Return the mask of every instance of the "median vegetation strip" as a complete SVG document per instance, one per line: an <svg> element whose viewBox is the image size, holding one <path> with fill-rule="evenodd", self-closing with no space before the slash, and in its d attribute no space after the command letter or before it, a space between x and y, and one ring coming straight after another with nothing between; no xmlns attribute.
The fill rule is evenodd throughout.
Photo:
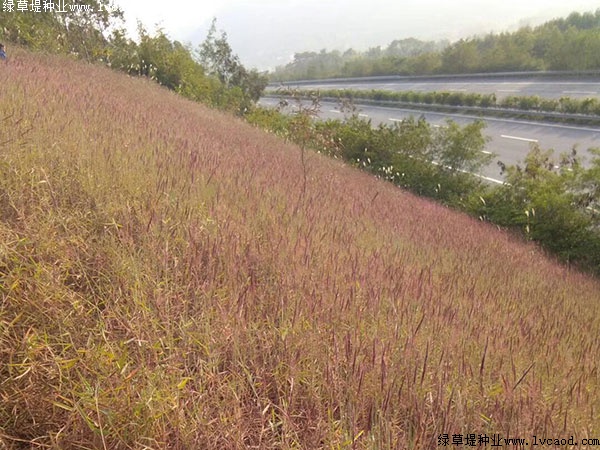
<svg viewBox="0 0 600 450"><path fill-rule="evenodd" d="M565 97L558 99L545 99L538 96L510 96L497 100L495 94L485 94L458 92L430 92L342 89L321 89L317 91L308 89L298 91L306 98L317 96L324 100L338 101L349 101L359 104L369 104L391 106L421 110L428 110L450 112L470 112L485 116L513 116L526 117L531 119L557 121L573 123L600 124L600 102L597 98L576 99ZM287 88L267 90L267 95L278 96Z"/></svg>

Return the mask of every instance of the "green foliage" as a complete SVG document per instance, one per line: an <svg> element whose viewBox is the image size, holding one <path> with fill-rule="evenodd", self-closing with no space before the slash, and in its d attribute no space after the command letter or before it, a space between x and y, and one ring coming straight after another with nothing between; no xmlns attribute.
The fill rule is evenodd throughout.
<svg viewBox="0 0 600 450"><path fill-rule="evenodd" d="M325 97L350 100L359 99L432 105L457 106L484 108L494 107L504 109L529 111L534 112L552 112L568 114L580 114L592 116L600 116L600 102L594 98L579 99L567 97L562 97L558 99L545 99L538 96L508 96L498 100L494 94L487 94L456 92L426 92L374 90L353 90L349 89L337 90L321 90L319 95Z"/></svg>
<svg viewBox="0 0 600 450"><path fill-rule="evenodd" d="M255 70L247 70L233 53L224 33L220 37L216 37L215 21L199 54L206 68L195 58L192 50L180 42L171 40L161 28L150 34L142 25L138 25L138 43L128 37L121 25L122 13L107 0L94 0L88 5L92 8L71 13L53 12L30 13L0 12L0 21L3 25L0 35L3 39L37 50L71 55L89 61L101 62L132 75L147 77L172 90L190 99L203 102L215 107L243 114L247 112L260 97L267 83L266 77Z"/></svg>
<svg viewBox="0 0 600 450"><path fill-rule="evenodd" d="M296 53L292 62L283 67L278 67L271 78L282 81L296 79L327 78L342 76L354 77L380 75L395 73L432 73L439 65L439 58L436 52L444 48L448 42L427 42L409 38L394 41L386 48L374 47L364 52L360 52L350 49L342 53L336 50L330 51L323 49L319 52L304 52Z"/></svg>
<svg viewBox="0 0 600 450"><path fill-rule="evenodd" d="M255 107L244 117L249 123L267 131L283 137L287 134L289 117L272 108Z"/></svg>
<svg viewBox="0 0 600 450"><path fill-rule="evenodd" d="M125 38L122 33L114 32L110 48L110 62L112 67L125 71L129 74L148 77L190 99L203 102L215 107L238 113L243 113L249 110L254 102L259 98L267 82L254 71L247 71L232 54L224 34L217 44L228 52L230 61L235 62L235 70L231 68L227 75L215 71L215 63L208 60L206 69L195 59L191 49L177 41L171 41L162 29L158 29L152 35L140 24L138 28L139 44ZM210 31L208 41L213 42Z"/></svg>
<svg viewBox="0 0 600 450"><path fill-rule="evenodd" d="M242 67L238 57L234 54L228 42L226 33L223 30L220 37L216 36L216 19L213 19L212 23L205 41L201 45L198 52L200 62L206 67L208 73L218 77L221 82L226 86L235 85L241 75Z"/></svg>
<svg viewBox="0 0 600 450"><path fill-rule="evenodd" d="M566 262L572 262L585 269L600 273L600 217L597 209L599 198L600 165L597 158L589 169L585 169L575 150L569 155L563 155L556 161L551 150L544 151L535 144L522 165L507 168L506 184L485 194L476 210L482 217L500 225L521 230L527 238L537 242Z"/></svg>
<svg viewBox="0 0 600 450"><path fill-rule="evenodd" d="M446 126L440 128L436 137L434 159L444 166L455 172L474 172L482 167L488 165L492 158L492 155L483 153L487 139L483 136L484 122L480 120L475 121L462 127L452 120L446 120Z"/></svg>
<svg viewBox="0 0 600 450"><path fill-rule="evenodd" d="M83 8L73 11L68 7L60 12L58 3L55 3L56 10L52 11L44 11L42 6L40 12L32 12L9 11L4 8L0 13L0 35L2 39L11 42L36 50L42 50L52 53L68 54L87 61L106 61L106 54L108 41L106 37L110 28L121 28L123 17L123 12L109 0L90 0L85 3L90 8Z"/></svg>
<svg viewBox="0 0 600 450"><path fill-rule="evenodd" d="M231 47L228 42L226 33L222 31L220 36L217 36L216 21L214 18L211 27L205 40L201 45L198 52L198 56L201 63L206 69L208 74L216 76L223 85L228 88L239 88L248 100L255 102L259 99L268 83L267 77L254 70L247 70L241 63L238 56L234 54Z"/></svg>
<svg viewBox="0 0 600 450"><path fill-rule="evenodd" d="M447 73L466 73L476 71L479 64L479 54L477 46L477 42L473 39L462 39L445 49L442 53L442 63L443 71Z"/></svg>
<svg viewBox="0 0 600 450"><path fill-rule="evenodd" d="M461 127L450 119L444 126L435 128L422 119L411 118L389 125L382 124L374 128L370 121L362 119L354 113L344 120L311 121L318 101L318 93L311 93L311 103L303 105L302 92L295 91L293 101L299 114L287 116L278 111L255 110L250 116L251 122L300 144L344 160L355 166L422 196L426 196L490 222L518 231L527 238L538 243L564 261L595 273L600 273L600 150L591 150L595 156L589 168L585 169L575 150L569 155L562 155L557 162L552 157L552 153L534 146L522 166L507 167L506 183L500 186L488 186L476 174L495 157L483 152L487 140L484 136L484 123L480 120Z"/></svg>
<svg viewBox="0 0 600 450"><path fill-rule="evenodd" d="M293 62L276 70L272 78L278 80L285 80L339 77L360 77L380 75L393 75L456 74L480 72L531 71L548 70L600 70L600 9L593 13L573 13L565 19L557 19L534 28L524 27L512 33L491 34L463 39L450 45L445 42L436 43L419 41L412 39L392 42L385 50L375 46L362 54L351 50L342 54L338 51L305 52L296 54Z"/></svg>
<svg viewBox="0 0 600 450"><path fill-rule="evenodd" d="M446 204L462 207L471 192L481 186L481 179L471 175L488 163L493 156L482 153L486 140L483 136L484 123L480 121L462 127L452 121L438 129L431 127L426 121L412 118L390 125L381 124L374 129L369 120L362 119L353 110L345 121L335 120L315 121L311 118L318 112L319 98L315 92L309 102L301 96L301 92L295 91L290 99L282 102L287 105L290 100L294 105L294 114L286 119L284 115L273 111L268 114L261 110L250 116L253 123L284 136L294 142L344 160L354 165L421 195L434 198Z"/></svg>

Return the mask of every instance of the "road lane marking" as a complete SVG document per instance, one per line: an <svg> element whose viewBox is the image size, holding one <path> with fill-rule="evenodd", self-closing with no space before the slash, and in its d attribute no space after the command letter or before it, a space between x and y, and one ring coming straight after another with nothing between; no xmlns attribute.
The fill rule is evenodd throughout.
<svg viewBox="0 0 600 450"><path fill-rule="evenodd" d="M532 139L514 136L505 135L501 135L502 138L510 139L528 142L536 143L540 142L536 139Z"/></svg>
<svg viewBox="0 0 600 450"><path fill-rule="evenodd" d="M502 184L502 185L506 183L505 181L489 177L483 175L472 173L471 175L484 180L498 184Z"/></svg>
<svg viewBox="0 0 600 450"><path fill-rule="evenodd" d="M502 180L500 180L475 173L471 172L461 169L457 170L462 173L468 174L478 178L498 184L505 184L506 182ZM431 164L438 166L441 164L435 161L430 161ZM447 166L444 166L446 169L455 170L448 166Z"/></svg>
<svg viewBox="0 0 600 450"><path fill-rule="evenodd" d="M500 180L475 173L462 169L458 169L459 172L471 175L477 178L478 178L495 183L500 184L505 184L509 185L509 184L502 180ZM427 161L431 164L436 166L440 166L441 164L439 162L433 161ZM448 166L442 166L450 170L454 170L452 167ZM415 158L411 155L406 155L410 158ZM399 153L401 152L396 152Z"/></svg>
<svg viewBox="0 0 600 450"><path fill-rule="evenodd" d="M600 128L593 128L580 126L566 125L555 123L549 123L537 122L529 120L525 120L505 119L487 116L482 119L487 122L498 122L541 127L563 129L569 129L579 131L588 131L596 133L600 133ZM481 120L483 116L472 115L468 114L454 113L450 115L440 112L408 109L368 105L373 110L392 112L402 111L415 116L415 111L432 116L440 116L445 118L452 117L457 117ZM390 121L401 121L404 119L399 119L389 118Z"/></svg>
<svg viewBox="0 0 600 450"><path fill-rule="evenodd" d="M571 94L590 95L596 95L599 93L595 91L563 91L564 94Z"/></svg>
<svg viewBox="0 0 600 450"><path fill-rule="evenodd" d="M328 110L328 112L332 113L343 114L343 112L338 110ZM370 117L366 114L360 113L358 115L359 117L363 117L367 118Z"/></svg>
<svg viewBox="0 0 600 450"><path fill-rule="evenodd" d="M478 178L488 181L498 184L505 184L505 181L496 179L489 177L477 174L471 174Z"/></svg>
<svg viewBox="0 0 600 450"><path fill-rule="evenodd" d="M540 127L564 129L569 129L579 131L588 131L596 133L600 133L600 128L593 128L580 126L564 125L556 123L547 123L524 120L507 119L497 118L489 116L485 116L483 120L487 122L498 122L516 124L523 125L521 124ZM454 113L450 115L444 113L438 112L415 110L377 106L371 106L372 109L376 109L384 111L392 112L392 110L400 111L404 111L408 113L415 114L415 111L426 113L431 116L441 116L446 118L451 117L457 117L481 120L483 116L470 115L468 114ZM399 118L395 120L401 121ZM393 121L395 119L388 119Z"/></svg>
<svg viewBox="0 0 600 450"><path fill-rule="evenodd" d="M491 155L493 154L492 152L483 150L483 151L480 152L483 153L487 155Z"/></svg>

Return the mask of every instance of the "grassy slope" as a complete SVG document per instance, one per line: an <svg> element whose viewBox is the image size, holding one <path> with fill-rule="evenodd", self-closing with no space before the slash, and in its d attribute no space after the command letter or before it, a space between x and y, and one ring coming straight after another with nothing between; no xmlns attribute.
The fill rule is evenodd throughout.
<svg viewBox="0 0 600 450"><path fill-rule="evenodd" d="M507 234L409 194L316 154L307 154L304 170L299 149L234 119L186 101L147 82L61 59L17 53L0 73L0 448L349 448L437 448L437 434L500 433L506 437L600 437L600 284L556 265L532 246L513 241Z"/></svg>

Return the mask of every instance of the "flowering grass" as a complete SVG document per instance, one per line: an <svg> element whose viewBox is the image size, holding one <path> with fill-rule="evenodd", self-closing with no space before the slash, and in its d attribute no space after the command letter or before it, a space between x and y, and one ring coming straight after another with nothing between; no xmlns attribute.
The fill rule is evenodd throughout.
<svg viewBox="0 0 600 450"><path fill-rule="evenodd" d="M600 438L600 282L554 263L535 248L499 230L412 195L333 160L301 150L236 119L185 100L149 82L64 59L15 51L9 64L0 67L0 399L0 448L121 449L282 448L437 449L439 434L500 434L504 437Z"/></svg>

